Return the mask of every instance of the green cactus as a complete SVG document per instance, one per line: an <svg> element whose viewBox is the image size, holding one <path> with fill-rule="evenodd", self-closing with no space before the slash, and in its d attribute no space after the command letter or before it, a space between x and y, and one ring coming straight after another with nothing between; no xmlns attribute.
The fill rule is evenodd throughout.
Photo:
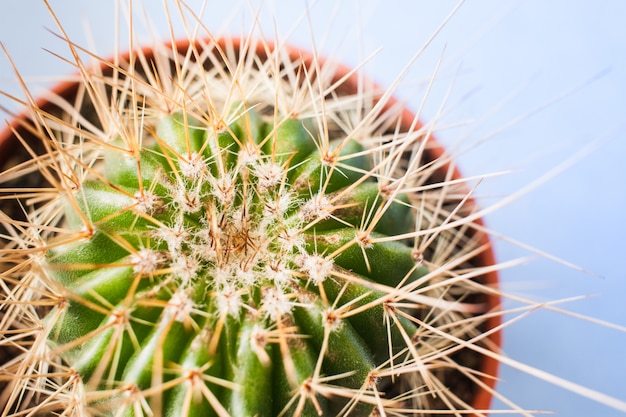
<svg viewBox="0 0 626 417"><path fill-rule="evenodd" d="M25 229L20 241L7 239L13 257L21 261L2 275L6 282L19 282L22 303L5 304L20 326L40 326L37 335L24 337L22 360L5 368L18 375L5 395L8 414L66 412L73 415L258 416L414 415L435 408L469 407L478 385L463 393L449 390L451 374L469 384L478 379L464 368L481 365L459 340L480 339L489 305L481 289L483 267L474 260L486 247L469 216L473 207L450 180L448 160L433 157L428 129L397 130L397 107L377 105L374 95L339 94L335 82L312 64L267 54L271 47L241 48L237 56L228 56L229 47L199 43L183 48L157 47L152 55L140 52L129 62L104 73L83 67L82 95L68 99L60 116L48 108L34 108L39 117L22 125L45 146L47 154L30 162L22 172L35 165L55 192L44 186L26 222L10 221L8 227Z"/></svg>
<svg viewBox="0 0 626 417"><path fill-rule="evenodd" d="M277 415L287 409L292 392L324 375L343 375L332 382L354 390L365 387L379 365L389 358L389 345L394 355L406 348L402 335L412 338L417 334L417 325L406 319L386 330L384 323L384 293L375 294L372 282L394 288L402 282L410 286L428 271L415 265L411 248L399 242L374 242L378 238L410 231L413 223L408 203L399 198L386 202L368 171L372 162L363 157L347 158L343 170L326 168L316 151L319 133L300 119L265 120L252 108L219 131L178 112L145 122L145 132L155 132L134 152L124 147L104 154L104 178L85 182L72 194L67 217L75 230L90 228L89 236L46 252L49 274L69 291L69 304L54 326L49 339L55 345L72 347L62 354L88 384L93 378L97 387L129 384L147 390L156 380L165 384L176 378L187 378L189 382L163 394L164 407L175 416L191 390L193 378L209 375L221 405L234 415ZM336 139L329 145L348 157L364 150L357 141ZM318 402L325 415L337 414L347 401L340 397ZM215 408L206 399L193 405L199 415L211 415ZM374 243L360 243L359 228L374 230L367 235ZM337 200L346 200L343 217L333 211ZM330 352L317 370L315 365L324 349ZM317 415L312 402L302 415ZM372 224L361 224L375 213L381 213ZM362 313L342 317L346 312L366 308ZM349 272L349 277L332 273L337 269ZM299 189L292 187L296 182L307 185Z"/></svg>

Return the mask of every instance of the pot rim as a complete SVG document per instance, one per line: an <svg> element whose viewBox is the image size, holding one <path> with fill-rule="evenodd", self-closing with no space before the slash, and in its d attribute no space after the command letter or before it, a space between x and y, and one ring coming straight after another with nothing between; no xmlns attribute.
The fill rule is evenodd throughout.
<svg viewBox="0 0 626 417"><path fill-rule="evenodd" d="M473 400L472 405L475 410L489 410L495 388L500 362L493 356L481 355L480 379L485 388L478 387L478 391ZM25 127L22 123L30 118L27 109L7 121L7 126L0 131L0 168L6 168L4 164L15 148L20 147L15 132L26 137ZM181 39L174 42L162 42L163 47L170 49L174 47L179 51L185 51L192 46L201 50L208 45L223 51L230 47L237 51L246 45L242 39L237 37L224 37L216 39ZM381 91L379 84L338 62L332 61L334 72L332 79L333 83L345 77L342 82L341 87L351 93L357 93L359 84L365 81L376 91ZM79 87L80 81L68 79L53 86L35 102L37 107L44 110L55 107L54 103L48 98L50 94L66 98L75 94ZM288 52L289 59L293 61L301 60L306 67L317 61L321 68L331 61L325 57L318 57L309 51L290 44L281 44L280 48ZM501 299L497 292L499 284L498 271L492 270L484 274L484 284L494 289L491 294L487 294L487 312L501 311ZM488 233L477 231L479 245L487 247L475 259L483 266L496 265L496 259ZM496 329L487 338L494 347L500 349L502 345L502 317L498 314L491 314L485 322L486 331ZM267 58L267 52L276 50L277 46L275 42L260 39L254 44L245 46L261 58ZM427 151L434 161L446 157L446 150L431 133ZM141 54L149 58L153 56L154 46L146 46L117 55L119 60L127 61ZM415 116L409 108L403 105L400 116L401 126L406 132L414 123ZM443 172L452 170L452 179L463 178L457 166L451 167L447 161L439 170ZM99 61L98 65L101 71L105 72L111 68L112 59ZM399 104L398 100L393 96L387 99L383 111ZM472 222L481 227L484 226L484 219L478 218ZM412 129L417 130L424 127L420 120ZM476 205L475 200L471 197L466 201L471 205Z"/></svg>

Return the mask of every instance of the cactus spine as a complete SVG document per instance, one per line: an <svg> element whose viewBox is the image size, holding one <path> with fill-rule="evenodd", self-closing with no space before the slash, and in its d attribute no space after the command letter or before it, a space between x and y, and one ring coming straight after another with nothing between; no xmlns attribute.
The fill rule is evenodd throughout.
<svg viewBox="0 0 626 417"><path fill-rule="evenodd" d="M47 152L19 168L22 175L37 169L50 185L37 192L26 221L7 220L8 229L22 231L19 240L7 231L7 258L3 279L14 284L4 305L13 327L41 329L14 342L17 347L31 346L4 369L19 375L4 394L8 414L21 412L111 415L222 416L413 415L436 409L468 408L472 398L448 388L450 375L476 385L480 378L470 371L463 340L486 338L483 313L490 307L482 288L487 268L475 259L488 248L471 219L473 207L446 158L434 158L429 130L417 124L399 129L400 112L388 99L378 101L379 92L361 84L357 94L341 92L345 85L332 64L294 57L265 43L209 42L157 46L95 69L79 64L82 79L76 97L56 106L65 112L60 116L47 108L32 107L33 117L19 128L38 138ZM34 197L26 190L19 197Z"/></svg>

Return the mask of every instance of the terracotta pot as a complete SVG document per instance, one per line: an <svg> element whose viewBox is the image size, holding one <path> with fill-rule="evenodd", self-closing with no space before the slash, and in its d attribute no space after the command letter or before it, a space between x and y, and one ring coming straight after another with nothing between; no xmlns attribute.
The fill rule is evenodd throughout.
<svg viewBox="0 0 626 417"><path fill-rule="evenodd" d="M23 151L15 133L22 137L36 150L37 142L27 129L29 115L25 113L11 121L9 126L0 133L0 172L28 157ZM491 392L494 388L499 366L499 362L491 356L478 355L479 359L478 371L484 375L481 380L486 389L478 388L472 403L475 410L488 410L492 397ZM363 80L346 67L337 64L333 81L338 81L346 77L338 91L343 94L356 94ZM487 248L471 261L476 266L490 266L495 264L494 254L491 248L488 235L473 229L472 237ZM500 314L491 314L483 326L484 331L492 331L487 338L490 349L496 351L501 345L501 334L498 328L501 324ZM79 86L76 81L67 81L52 88L51 92L55 95L71 100L77 93ZM314 57L311 53L295 48L286 47L292 61L301 60L308 68L314 61ZM430 137L427 153L429 160L445 159L445 149ZM495 295L498 291L483 295L487 311L498 312L500 307L500 297ZM498 285L498 273L494 270L478 278L480 282L496 290ZM409 130L414 123L415 115L408 109L404 108L400 116L402 129ZM51 100L44 97L37 102L39 108L52 114L58 113L59 109ZM224 49L231 48L236 51L242 46L242 41L238 39L218 40L219 47ZM267 48L273 51L274 44L263 43L257 46L256 53L262 59L267 57ZM449 169L453 171L453 179L458 179L462 177L457 169L447 163L441 166L439 174L443 177ZM174 45L180 51L188 50L190 43L186 40L181 40ZM150 59L153 55L151 48L144 48L141 53ZM111 72L110 65L100 64L103 73ZM387 108L399 105L393 98L386 104ZM194 43L195 48L202 49L206 43ZM121 55L121 60L128 61L131 54ZM479 226L483 225L482 220L478 219L474 223ZM467 204L474 206L474 202L470 199ZM418 124L412 128L416 130L422 126ZM317 58L320 63L327 62L323 59Z"/></svg>

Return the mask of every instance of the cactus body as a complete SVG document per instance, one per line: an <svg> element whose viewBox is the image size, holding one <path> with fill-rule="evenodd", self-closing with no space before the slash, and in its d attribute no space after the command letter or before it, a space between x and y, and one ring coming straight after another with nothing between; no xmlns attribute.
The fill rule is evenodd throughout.
<svg viewBox="0 0 626 417"><path fill-rule="evenodd" d="M202 375L210 375L219 403L233 415L277 415L288 409L289 394L320 375L339 375L334 383L356 390L367 385L369 376L389 355L383 303L362 281L394 286L405 278L411 283L425 272L416 266L409 247L395 242L358 246L357 229L370 211L385 203L373 181L356 170L367 170L372 162L360 157L345 163L355 173L344 176L323 166L321 159L310 156L320 133L305 128L305 122L294 119L279 120L276 125L258 120L253 132L249 120L262 118L251 110L218 133L177 113L164 116L144 130L157 132L153 138L145 137L139 160L129 152L110 152L104 156L106 178L83 183L72 198L81 206L79 215L70 208L67 218L87 219L94 229L89 236L47 252L47 261L52 275L73 293L62 318L57 321L49 341L64 347L76 340L85 341L65 352L64 357L88 384L93 377L104 388L112 383L148 389L155 379L164 384L176 378L188 378L187 388L163 393L165 408L177 412L168 403L203 402L188 392ZM398 224L412 226L410 207L394 201L377 223L380 236L394 235ZM338 397L318 405L325 415L340 411L347 399ZM344 320L336 310L354 300L352 310L373 303L367 310ZM345 195L347 216L331 215L332 197ZM335 267L349 272L356 282L333 276ZM410 337L416 333L416 325L405 319L403 328ZM291 189L296 180L309 186L298 194ZM332 258L327 256L347 245L354 248ZM392 340L402 340L397 328L390 328ZM304 169L291 168L292 161L305 161ZM393 355L402 349L402 344L391 344ZM241 148L255 150L253 155L243 153ZM323 365L317 370L313 366L319 359Z"/></svg>
<svg viewBox="0 0 626 417"><path fill-rule="evenodd" d="M403 415L472 400L468 395L444 392L440 380L466 366L466 360L439 359L444 350L461 351L457 340L475 337L485 306L475 279L482 274L474 259L485 248L469 223L446 227L473 208L446 183L453 172L429 153L429 135L420 129L398 132L394 106L376 106L375 94L353 96L325 90L338 79L311 64L267 54L267 44L256 50L215 45L196 44L155 48L153 56L138 52L137 64L91 75L104 89L85 83L84 93L71 104L82 111L65 115L66 122L44 113L50 127L38 138L48 146L49 180L60 190L46 204L46 222L33 272L50 293L42 345L51 366L67 370L76 385L60 388L39 411L70 409L80 413L122 416L318 416L386 414ZM51 380L34 371L25 381ZM363 115L381 122L362 123Z"/></svg>

